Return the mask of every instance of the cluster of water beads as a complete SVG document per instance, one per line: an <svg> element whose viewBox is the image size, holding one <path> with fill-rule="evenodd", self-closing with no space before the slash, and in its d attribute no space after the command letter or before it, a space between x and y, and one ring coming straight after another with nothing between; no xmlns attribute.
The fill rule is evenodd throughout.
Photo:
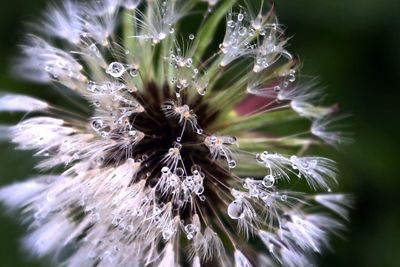
<svg viewBox="0 0 400 267"><path fill-rule="evenodd" d="M111 62L106 70L106 73L115 78L119 78L121 77L127 72L133 77L135 77L139 74L138 69L136 66L128 64L125 64L125 65L119 62Z"/></svg>
<svg viewBox="0 0 400 267"><path fill-rule="evenodd" d="M220 136L210 135L212 136L207 136L204 141L204 144L209 148L211 155L213 159L218 159L216 158L221 157L225 158L228 164L229 168L235 168L237 164L235 159L234 161L233 156L233 155L232 151L227 147L230 145L236 145L237 143L237 138L233 136Z"/></svg>
<svg viewBox="0 0 400 267"><path fill-rule="evenodd" d="M162 167L161 172L161 176L159 181L156 187L160 189L163 195L169 196L168 195L172 196L176 204L177 204L181 207L185 206L187 203L192 201L192 196L195 195L204 202L205 198L203 195L204 191L204 187L203 182L205 178L205 174L201 170L199 166L193 165L191 169L192 171L192 175L187 175L185 170L181 167L173 167L172 169L166 166Z"/></svg>
<svg viewBox="0 0 400 267"><path fill-rule="evenodd" d="M256 201L260 201L268 208L274 206L277 200L283 202L287 201L288 196L277 191L272 190L273 184L276 182L272 175L268 175L267 182L265 177L262 181L251 178L246 178L243 187L246 191L241 191L233 189L231 194L234 196L234 200L229 204L227 210L229 217L235 220L243 219L246 213L246 208L248 213L253 213L254 211L251 204L245 199L252 199Z"/></svg>
<svg viewBox="0 0 400 267"><path fill-rule="evenodd" d="M126 85L123 83L115 81L107 81L100 84L99 84L94 81L89 81L87 86L87 90L91 93L102 94L111 94L118 91L125 89L127 89L127 85Z"/></svg>
<svg viewBox="0 0 400 267"><path fill-rule="evenodd" d="M192 57L185 55L185 53L180 47L174 48L176 49L171 49L170 53L169 58L170 65L174 68L174 74L170 81L172 85L176 86L178 93L183 90L189 88L195 88L200 95L205 95L207 87L209 83L209 79L207 74L199 70L199 68L195 67ZM189 36L189 42L193 41L195 37L192 33Z"/></svg>
<svg viewBox="0 0 400 267"><path fill-rule="evenodd" d="M200 230L199 227L194 224L189 224L184 227L184 230L186 234L187 239L189 240L193 239L193 238L197 233Z"/></svg>
<svg viewBox="0 0 400 267"><path fill-rule="evenodd" d="M228 21L227 22L226 33L223 41L220 45L220 48L224 55L220 64L222 67L226 66L233 61L238 58L245 55L249 54L251 50L248 47L253 37L249 35L247 24L248 24L246 20L244 20L245 16L243 13L236 14L236 20L234 20L233 14L229 13Z"/></svg>
<svg viewBox="0 0 400 267"><path fill-rule="evenodd" d="M296 156L292 156L291 155L290 160L292 163L292 168L296 170L301 170L307 173L308 172L310 172L317 167L318 161L316 160L307 160L300 158Z"/></svg>

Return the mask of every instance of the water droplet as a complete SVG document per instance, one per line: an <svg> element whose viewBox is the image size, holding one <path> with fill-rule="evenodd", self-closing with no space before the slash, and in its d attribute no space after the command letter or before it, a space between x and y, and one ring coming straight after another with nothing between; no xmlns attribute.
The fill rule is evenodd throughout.
<svg viewBox="0 0 400 267"><path fill-rule="evenodd" d="M184 227L186 228L184 228L187 235L188 240L191 240L197 232L198 231L198 227L197 227L193 224L189 224Z"/></svg>
<svg viewBox="0 0 400 267"><path fill-rule="evenodd" d="M227 211L229 217L233 219L239 219L242 215L244 210L243 207L242 203L241 203L237 200L236 200L229 204Z"/></svg>
<svg viewBox="0 0 400 267"><path fill-rule="evenodd" d="M234 136L230 136L229 138L228 136L228 143L231 144L236 144L237 140L238 139Z"/></svg>
<svg viewBox="0 0 400 267"><path fill-rule="evenodd" d="M98 48L97 48L96 44L91 44L89 47L90 50L92 55L99 58L101 57L101 54Z"/></svg>
<svg viewBox="0 0 400 267"><path fill-rule="evenodd" d="M179 150L183 149L182 148L182 144L178 143L180 142L175 142L174 144L174 148L178 149Z"/></svg>
<svg viewBox="0 0 400 267"><path fill-rule="evenodd" d="M88 256L91 260L92 259L96 258L96 252L92 251L91 250L88 254Z"/></svg>
<svg viewBox="0 0 400 267"><path fill-rule="evenodd" d="M236 161L234 160L230 160L228 163L228 167L231 168L231 169L236 167L237 165Z"/></svg>
<svg viewBox="0 0 400 267"><path fill-rule="evenodd" d="M175 173L175 175L179 176L177 177L182 177L183 176L185 172L184 172L183 168L176 168Z"/></svg>
<svg viewBox="0 0 400 267"><path fill-rule="evenodd" d="M136 77L138 75L139 71L139 70L134 68L129 70L129 73L132 77Z"/></svg>
<svg viewBox="0 0 400 267"><path fill-rule="evenodd" d="M266 175L263 179L262 183L266 188L270 188L274 185L275 181L275 177L274 179L273 175Z"/></svg>
<svg viewBox="0 0 400 267"><path fill-rule="evenodd" d="M93 121L92 122L92 128L96 131L101 130L99 129L103 128L104 124L102 120L95 120Z"/></svg>
<svg viewBox="0 0 400 267"><path fill-rule="evenodd" d="M163 231L162 234L164 240L166 241L170 240L174 233L172 230L168 229L167 229Z"/></svg>
<svg viewBox="0 0 400 267"><path fill-rule="evenodd" d="M285 194L281 196L281 200L284 201L288 200L287 199L287 195Z"/></svg>
<svg viewBox="0 0 400 267"><path fill-rule="evenodd" d="M190 34L189 36L189 40L194 40L195 38L194 34Z"/></svg>
<svg viewBox="0 0 400 267"><path fill-rule="evenodd" d="M204 186L200 185L197 185L195 188L195 192L198 196L199 195L203 194L204 190Z"/></svg>
<svg viewBox="0 0 400 267"><path fill-rule="evenodd" d="M115 78L119 78L120 77L125 73L126 69L121 63L117 62L112 62L108 67L106 71L108 74Z"/></svg>
<svg viewBox="0 0 400 267"><path fill-rule="evenodd" d="M166 166L162 168L161 171L163 174L169 173L170 171L169 167L166 167Z"/></svg>
<svg viewBox="0 0 400 267"><path fill-rule="evenodd" d="M197 173L201 172L201 167L199 165L195 164L193 166L192 164L191 170L194 175L199 174Z"/></svg>
<svg viewBox="0 0 400 267"><path fill-rule="evenodd" d="M244 17L245 16L241 13L239 14L238 15L238 21L243 21Z"/></svg>
<svg viewBox="0 0 400 267"><path fill-rule="evenodd" d="M90 81L89 80L88 85L87 87L88 91L93 92L95 92L97 87L97 86L96 82L92 81Z"/></svg>
<svg viewBox="0 0 400 267"><path fill-rule="evenodd" d="M265 158L263 153L259 154L256 154L256 160L258 163L265 164Z"/></svg>
<svg viewBox="0 0 400 267"><path fill-rule="evenodd" d="M247 29L246 28L242 26L242 27L239 28L238 32L240 36L244 36L247 32Z"/></svg>
<svg viewBox="0 0 400 267"><path fill-rule="evenodd" d="M289 79L288 77L289 81L290 82L294 82L296 80L296 76L293 74L289 74Z"/></svg>

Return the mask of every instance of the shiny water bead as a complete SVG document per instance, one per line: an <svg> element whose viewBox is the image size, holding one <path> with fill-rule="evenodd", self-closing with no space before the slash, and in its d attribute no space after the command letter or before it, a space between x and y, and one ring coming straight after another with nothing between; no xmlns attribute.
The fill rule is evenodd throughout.
<svg viewBox="0 0 400 267"><path fill-rule="evenodd" d="M91 92L95 92L97 88L97 85L95 81L89 81L87 86L87 90Z"/></svg>
<svg viewBox="0 0 400 267"><path fill-rule="evenodd" d="M102 120L98 119L94 120L93 120L91 125L93 130L98 131L103 128L104 124L104 122Z"/></svg>
<svg viewBox="0 0 400 267"><path fill-rule="evenodd" d="M268 156L268 152L266 151L263 152L258 154L256 154L256 159L258 163L266 163L266 159L267 161L266 157Z"/></svg>
<svg viewBox="0 0 400 267"><path fill-rule="evenodd" d="M101 53L97 46L95 45L97 44L91 44L89 47L89 49L91 53L90 55L93 56L97 58L101 58Z"/></svg>
<svg viewBox="0 0 400 267"><path fill-rule="evenodd" d="M164 166L161 170L162 173L165 174L170 173L170 168L166 166Z"/></svg>
<svg viewBox="0 0 400 267"><path fill-rule="evenodd" d="M190 240L195 236L198 231L199 230L197 226L193 224L189 224L185 226L184 229L186 233L187 239Z"/></svg>
<svg viewBox="0 0 400 267"><path fill-rule="evenodd" d="M194 191L196 194L197 195L201 195L203 194L205 189L203 185L198 184L198 185L195 186Z"/></svg>
<svg viewBox="0 0 400 267"><path fill-rule="evenodd" d="M275 180L274 176L270 174L271 175L266 175L263 179L262 183L266 188L270 188L273 187L274 183L275 185Z"/></svg>
<svg viewBox="0 0 400 267"><path fill-rule="evenodd" d="M236 144L237 142L237 138L234 136L230 136L226 138L227 143L232 144Z"/></svg>
<svg viewBox="0 0 400 267"><path fill-rule="evenodd" d="M199 165L195 164L191 166L191 171L193 175L196 175L200 174L201 171L201 167Z"/></svg>
<svg viewBox="0 0 400 267"><path fill-rule="evenodd" d="M179 177L183 177L185 173L184 169L179 167L180 168L176 168L174 174L178 176Z"/></svg>
<svg viewBox="0 0 400 267"><path fill-rule="evenodd" d="M242 215L244 211L243 205L239 200L235 200L229 204L227 211L230 218L235 219L239 219Z"/></svg>
<svg viewBox="0 0 400 267"><path fill-rule="evenodd" d="M237 166L237 162L234 160L229 160L228 163L228 167L232 169L236 167Z"/></svg>
<svg viewBox="0 0 400 267"><path fill-rule="evenodd" d="M126 70L125 66L121 63L117 62L112 62L108 67L106 71L106 73L107 73L112 76L112 77L117 78L121 77L126 71Z"/></svg>
<svg viewBox="0 0 400 267"><path fill-rule="evenodd" d="M129 74L133 77L135 77L139 74L139 70L135 68L131 68L129 71Z"/></svg>
<svg viewBox="0 0 400 267"><path fill-rule="evenodd" d="M162 231L163 240L164 239L166 241L170 240L174 235L175 233L176 232L172 229L168 229L168 228Z"/></svg>

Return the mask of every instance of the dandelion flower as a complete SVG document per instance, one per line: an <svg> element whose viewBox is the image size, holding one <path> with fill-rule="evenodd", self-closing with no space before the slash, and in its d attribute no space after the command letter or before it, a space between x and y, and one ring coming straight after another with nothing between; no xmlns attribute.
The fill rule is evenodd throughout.
<svg viewBox="0 0 400 267"><path fill-rule="evenodd" d="M20 149L35 151L42 175L0 189L0 201L11 211L18 211L30 230L23 240L24 248L38 258L50 258L53 266L234 266L241 267L275 265L290 266L311 266L315 253L321 253L328 245L329 233L339 233L344 227L339 217L347 218L351 200L345 195L330 193L338 182L336 165L333 160L309 154L308 148L324 143L340 144L346 136L328 126L334 121L337 110L331 106L321 106L320 93L314 86L305 86L299 73L299 62L288 50L283 28L275 16L274 9L261 2L257 8L248 3L238 7L233 0L220 1L182 0L109 0L80 3L68 0L61 4L50 6L43 19L34 27L37 33L27 35L16 69L24 77L37 82L52 84L90 110L89 114L77 109L62 108L30 96L11 94L0 94L0 112L27 112L22 121L13 126L0 125L1 139L8 138ZM252 108L247 115L240 115L237 107L251 95L261 99L264 105ZM189 15L197 16L204 11L196 32L188 33L182 31ZM290 134L282 132L282 126L301 120L309 129L296 130ZM287 185L303 181L314 193L291 191ZM218 36L217 25L225 25L225 36Z"/></svg>

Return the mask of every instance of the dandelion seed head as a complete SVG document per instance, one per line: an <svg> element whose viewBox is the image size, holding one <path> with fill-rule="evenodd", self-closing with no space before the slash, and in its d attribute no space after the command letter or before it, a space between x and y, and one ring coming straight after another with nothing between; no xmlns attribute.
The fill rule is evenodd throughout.
<svg viewBox="0 0 400 267"><path fill-rule="evenodd" d="M215 1L178 1L102 0L83 4L73 1L51 6L36 28L41 34L27 36L16 70L24 77L37 82L53 84L79 98L74 105L85 107L86 113L75 109L62 108L30 96L12 94L0 95L0 112L28 112L22 121L12 126L0 125L0 137L10 139L19 149L32 150L39 159L38 169L53 175L36 177L0 189L0 201L11 211L19 211L30 232L23 241L24 247L38 258L50 258L54 266L185 266L189 264L197 267L205 265L249 267L275 263L285 266L309 266L315 253L322 253L328 245L328 235L337 233L344 228L335 214L347 220L351 199L343 194L330 194L338 181L335 161L319 156L306 155L309 144L317 144L319 139L335 145L346 140L343 134L328 127L336 120L332 106L321 106L318 100L322 94L315 87L302 85L299 63L286 48L288 40L272 9L266 13L264 0L256 11ZM199 31L181 36L179 30L184 17L192 14L200 2L208 2L208 9ZM272 137L274 125L295 120L311 121L311 129L305 133ZM252 109L247 117L239 115L235 109L249 94L268 101L264 107ZM284 185L298 179L309 186L311 193L286 190ZM220 43L219 50L211 54L206 50L208 40L213 38ZM218 36L215 24L224 20L225 36ZM330 215L316 212L313 206L332 211ZM265 244L265 250L253 247L254 241Z"/></svg>

